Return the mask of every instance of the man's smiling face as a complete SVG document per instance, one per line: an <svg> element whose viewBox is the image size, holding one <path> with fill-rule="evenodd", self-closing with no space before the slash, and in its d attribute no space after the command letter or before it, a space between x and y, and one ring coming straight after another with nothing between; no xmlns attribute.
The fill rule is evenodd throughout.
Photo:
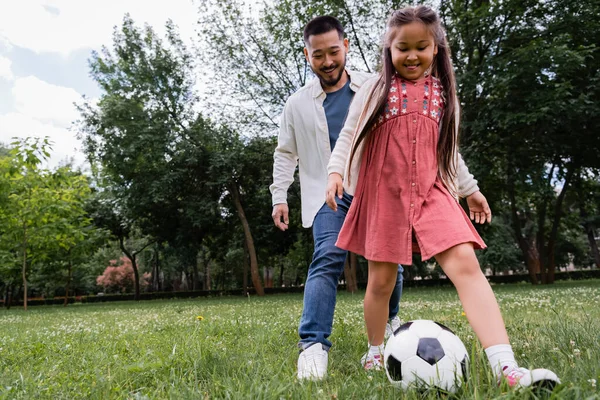
<svg viewBox="0 0 600 400"><path fill-rule="evenodd" d="M348 49L348 39L340 38L339 34L336 30L332 30L322 34L309 36L306 48L304 49L304 53L313 71L319 78L323 88L334 87L339 83L344 74Z"/></svg>

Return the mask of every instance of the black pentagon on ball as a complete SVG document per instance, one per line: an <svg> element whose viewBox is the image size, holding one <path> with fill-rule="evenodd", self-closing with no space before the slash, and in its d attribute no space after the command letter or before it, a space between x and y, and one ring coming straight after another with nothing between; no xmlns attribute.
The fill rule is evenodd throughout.
<svg viewBox="0 0 600 400"><path fill-rule="evenodd" d="M432 366L445 356L444 350L438 339L434 338L421 338L419 341L417 351L417 355Z"/></svg>
<svg viewBox="0 0 600 400"><path fill-rule="evenodd" d="M387 361L387 369L390 377L395 381L401 381L402 379L402 373L401 362L394 357L393 355L389 355Z"/></svg>
<svg viewBox="0 0 600 400"><path fill-rule="evenodd" d="M413 323L412 321L410 322L405 323L399 327L393 332L394 336L395 336L401 332L404 331L408 330Z"/></svg>
<svg viewBox="0 0 600 400"><path fill-rule="evenodd" d="M465 356L461 362L461 370L464 378L466 379L468 376L468 356L465 355Z"/></svg>
<svg viewBox="0 0 600 400"><path fill-rule="evenodd" d="M435 324L436 324L442 328L442 329L447 331L453 334L455 333L449 328L442 324L438 322L435 322Z"/></svg>

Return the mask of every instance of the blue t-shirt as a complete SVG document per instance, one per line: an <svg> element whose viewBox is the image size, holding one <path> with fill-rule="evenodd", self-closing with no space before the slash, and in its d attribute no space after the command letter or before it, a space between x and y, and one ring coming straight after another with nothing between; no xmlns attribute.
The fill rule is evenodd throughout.
<svg viewBox="0 0 600 400"><path fill-rule="evenodd" d="M353 98L354 94L350 87L350 79L348 79L347 83L340 89L334 92L326 93L326 97L323 104L325 111L328 127L331 150L333 150L347 116L350 104Z"/></svg>

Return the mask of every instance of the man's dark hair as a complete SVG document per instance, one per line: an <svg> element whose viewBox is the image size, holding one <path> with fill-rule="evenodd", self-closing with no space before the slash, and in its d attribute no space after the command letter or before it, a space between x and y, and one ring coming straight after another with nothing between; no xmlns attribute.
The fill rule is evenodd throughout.
<svg viewBox="0 0 600 400"><path fill-rule="evenodd" d="M343 26L337 18L330 16L320 16L313 19L307 23L304 29L304 42L308 45L308 40L311 35L317 35L329 32L335 30L338 32L340 40L344 38L345 34Z"/></svg>

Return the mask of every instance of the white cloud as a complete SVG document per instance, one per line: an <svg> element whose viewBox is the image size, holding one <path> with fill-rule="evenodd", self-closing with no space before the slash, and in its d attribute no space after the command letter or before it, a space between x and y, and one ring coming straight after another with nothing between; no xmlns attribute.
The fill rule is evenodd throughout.
<svg viewBox="0 0 600 400"><path fill-rule="evenodd" d="M182 37L186 40L194 35L194 27L197 17L197 9L191 0L175 0L151 2L144 0L99 1L95 0L1 0L0 5L0 41L6 40L14 45L30 49L36 52L56 52L66 55L78 49L87 48L99 49L101 45L111 45L113 26L121 24L124 14L129 12L137 24L148 23L160 33L164 32L164 24L169 17L179 26Z"/></svg>
<svg viewBox="0 0 600 400"><path fill-rule="evenodd" d="M73 102L81 102L82 97L78 92L73 89L50 84L34 76L15 79L12 91L14 97L16 110L20 113L31 118L54 126L58 128L68 128L74 120L78 118L78 113Z"/></svg>
<svg viewBox="0 0 600 400"><path fill-rule="evenodd" d="M23 138L31 136L36 137L43 137L48 136L53 143L49 166L55 166L68 158L74 157L76 165L84 164L84 157L81 151L81 144L74 133L69 130L71 123L77 119L79 115L73 103L81 101L81 95L73 89L50 84L33 76L18 78L13 82L12 93L15 103L15 111L0 116L0 142L10 143L13 137Z"/></svg>
<svg viewBox="0 0 600 400"><path fill-rule="evenodd" d="M84 154L81 151L81 144L74 133L64 128L60 128L48 123L44 123L31 117L21 113L11 113L0 115L0 143L9 144L14 137L20 138L31 137L43 137L48 136L52 144L51 156L47 166L51 167L55 167L64 161L73 158L76 166L81 166L85 164Z"/></svg>
<svg viewBox="0 0 600 400"><path fill-rule="evenodd" d="M9 59L0 55L0 79L4 79L10 81L14 78L11 67L12 61Z"/></svg>

